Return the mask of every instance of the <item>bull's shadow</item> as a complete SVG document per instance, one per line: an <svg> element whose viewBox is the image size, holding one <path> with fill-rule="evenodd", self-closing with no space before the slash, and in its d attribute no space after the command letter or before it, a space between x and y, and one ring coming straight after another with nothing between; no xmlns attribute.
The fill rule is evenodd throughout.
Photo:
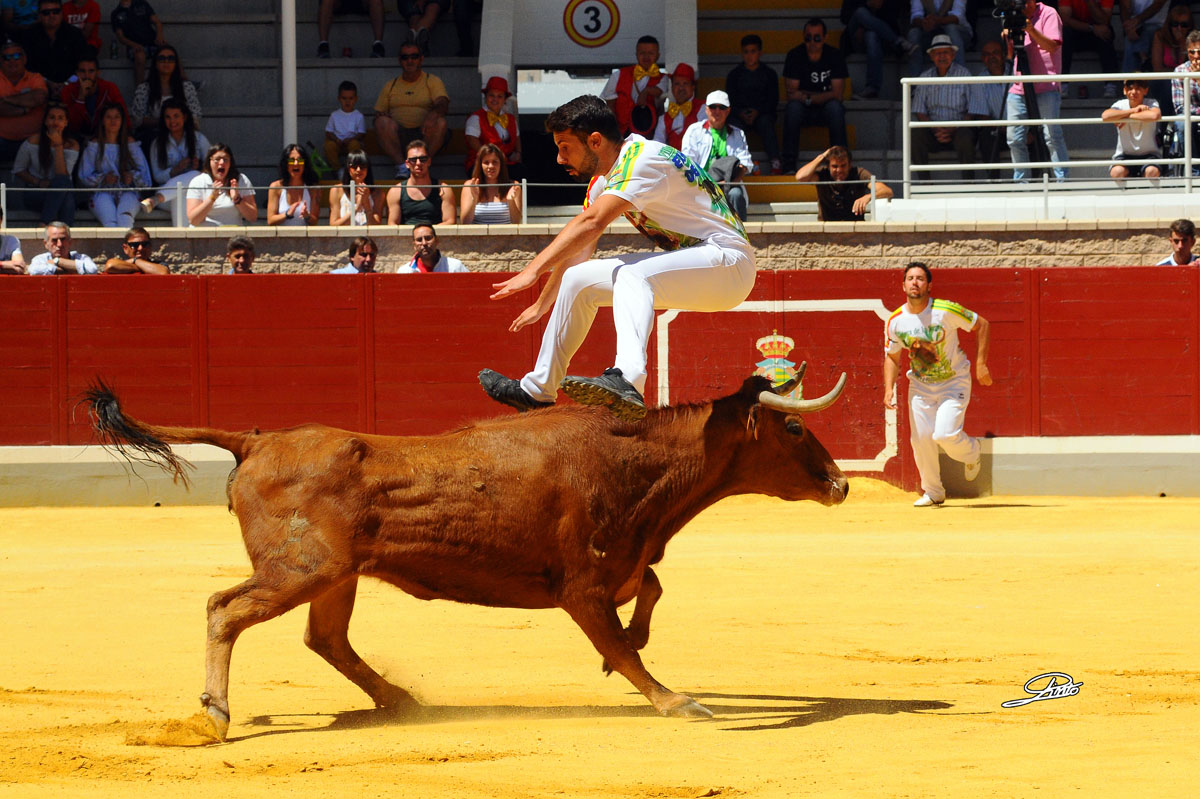
<svg viewBox="0 0 1200 799"><path fill-rule="evenodd" d="M243 735L230 737L229 742L285 733L358 729L501 719L545 720L591 718L653 717L657 715L651 706L564 706L542 707L507 705L423 705L402 709L371 709L353 710L332 714L330 724L316 728L303 723L300 719L312 719L314 714L276 714L255 716L242 725L255 731ZM905 700L710 693L688 693L714 712L714 719L697 721L717 725L728 731L753 731L798 728L857 715L921 714L928 711L941 711L954 707L949 701Z"/></svg>

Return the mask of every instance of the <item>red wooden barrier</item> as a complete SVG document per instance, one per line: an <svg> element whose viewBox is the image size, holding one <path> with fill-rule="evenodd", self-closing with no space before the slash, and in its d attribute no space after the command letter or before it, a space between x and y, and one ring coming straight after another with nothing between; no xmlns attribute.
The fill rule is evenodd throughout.
<svg viewBox="0 0 1200 799"><path fill-rule="evenodd" d="M507 333L508 323L535 297L532 293L500 303L487 300L495 274L412 276L340 276L312 275L10 278L0 281L0 404L0 445L88 443L86 414L73 411L73 398L97 375L118 389L130 413L159 423L266 429L313 421L384 435L446 430L474 418L506 413L482 394L475 375L484 366L518 377L532 365L542 327ZM1006 436L1200 433L1200 295L1195 268L938 270L934 295L956 300L991 320L993 387L975 390L967 429ZM765 358L754 343L775 331L794 340L789 361L809 361L808 394L823 393L844 369L851 375L844 401L812 420L813 429L838 459L872 459L883 449L886 433L882 403L882 321L878 316L902 303L900 272L863 270L762 273L745 309L721 314L680 313L660 316L655 335L667 340L666 387L671 402L702 400L730 391ZM601 313L591 336L571 367L574 373L593 374L610 365L615 342L610 313ZM899 457L888 464L887 477L908 485L912 477L906 414L899 413ZM648 402L658 400L658 338L652 340ZM974 337L965 337L969 355L974 359Z"/></svg>

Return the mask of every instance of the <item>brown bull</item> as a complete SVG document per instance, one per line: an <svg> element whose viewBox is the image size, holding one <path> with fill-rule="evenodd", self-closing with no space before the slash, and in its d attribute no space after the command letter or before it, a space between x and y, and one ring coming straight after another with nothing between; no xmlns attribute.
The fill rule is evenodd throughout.
<svg viewBox="0 0 1200 799"><path fill-rule="evenodd" d="M562 407L482 422L435 437L393 437L358 434L314 424L273 432L229 432L215 429L154 426L123 416L115 395L101 383L86 394L100 440L127 456L159 465L186 484L185 463L170 450L170 443L208 443L231 451L237 462L228 485L230 507L237 514L254 572L246 581L209 599L204 705L216 735L224 741L229 726L228 681L232 646L242 630L310 602L305 642L384 708L416 702L408 692L381 677L352 649L347 636L359 576L382 579L421 599L444 599L498 607L561 608L581 627L610 668L622 674L665 716L711 716L711 712L687 696L670 691L648 674L637 651L647 644L651 612L663 589L650 566L661 559L667 542L687 521L723 497L750 492L835 505L847 497L848 482L825 449L807 429L801 415L830 406L846 384L844 374L835 389L818 400L795 400L784 397L797 381L773 390L763 377L750 377L736 394L712 402L656 409L639 423L625 423L596 408ZM637 598L629 628L622 629L616 608Z"/></svg>

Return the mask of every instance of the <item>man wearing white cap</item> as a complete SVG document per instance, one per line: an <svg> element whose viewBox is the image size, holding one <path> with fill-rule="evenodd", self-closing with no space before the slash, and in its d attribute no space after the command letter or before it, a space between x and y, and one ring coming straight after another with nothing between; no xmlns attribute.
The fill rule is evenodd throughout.
<svg viewBox="0 0 1200 799"><path fill-rule="evenodd" d="M916 86L913 98L913 113L919 121L956 122L966 119L970 96L969 85L961 83ZM927 164L932 151L952 149L957 153L959 163L972 163L975 158L974 139L971 128L949 125L935 128L916 128L912 130L912 163ZM940 34L934 37L928 50L933 66L921 74L921 78L962 78L971 76L968 69L954 60L958 49L948 35ZM919 173L924 177L936 180L941 173Z"/></svg>
<svg viewBox="0 0 1200 799"><path fill-rule="evenodd" d="M681 62L671 74L671 97L668 101L666 111L659 119L653 137L655 141L668 144L680 150L684 133L691 125L704 118L704 104L698 103L695 96L695 70L689 65Z"/></svg>
<svg viewBox="0 0 1200 799"><path fill-rule="evenodd" d="M741 220L746 221L748 201L744 184L740 180L742 176L754 170L754 163L743 131L728 122L730 114L730 99L726 91L718 90L708 94L705 104L706 119L690 126L684 134L681 151L708 172L713 179L722 185L731 206Z"/></svg>

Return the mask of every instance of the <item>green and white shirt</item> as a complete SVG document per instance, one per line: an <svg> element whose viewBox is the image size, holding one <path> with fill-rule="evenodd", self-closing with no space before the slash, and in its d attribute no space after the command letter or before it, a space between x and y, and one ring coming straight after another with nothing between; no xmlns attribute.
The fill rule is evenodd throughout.
<svg viewBox="0 0 1200 799"><path fill-rule="evenodd" d="M979 315L950 300L934 299L919 313L912 313L906 303L892 313L885 325L885 351L890 356L906 348L910 357L909 378L919 380L927 384L938 384L957 377L970 376L970 362L959 345L957 331L961 329L970 332L977 323Z"/></svg>

